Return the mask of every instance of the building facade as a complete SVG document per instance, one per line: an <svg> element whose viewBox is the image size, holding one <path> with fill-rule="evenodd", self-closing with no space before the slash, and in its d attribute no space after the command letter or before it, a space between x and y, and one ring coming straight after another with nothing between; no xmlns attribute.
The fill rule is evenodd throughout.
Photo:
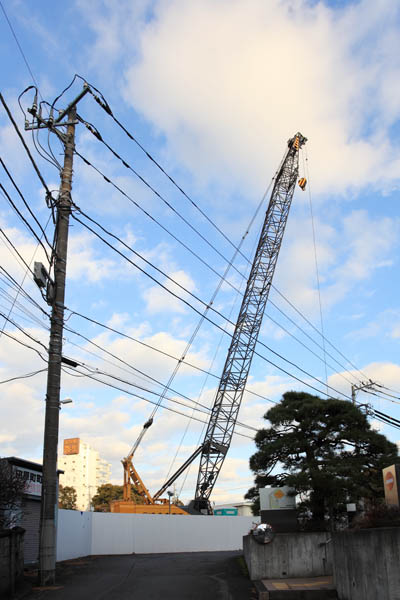
<svg viewBox="0 0 400 600"><path fill-rule="evenodd" d="M88 443L84 442L79 438L64 439L64 453L59 459L58 464L59 468L63 470L64 474L60 476L60 484L63 486L71 486L76 490L77 496L77 509L83 511L87 511L91 509L91 500L96 493L99 486L110 481L111 471L111 464L102 459L99 455L99 452L92 448Z"/></svg>
<svg viewBox="0 0 400 600"><path fill-rule="evenodd" d="M235 503L228 503L214 506L213 510L215 515L220 516L252 516L252 508L251 510L252 503L249 501L239 501Z"/></svg>
<svg viewBox="0 0 400 600"><path fill-rule="evenodd" d="M16 474L17 477L25 482L25 487L20 508L15 514L15 524L25 529L24 540L24 562L26 565L37 564L39 556L39 535L41 504L42 488L42 465L23 459L16 457L1 458L0 461L9 465ZM63 475L59 469L57 472L58 476Z"/></svg>

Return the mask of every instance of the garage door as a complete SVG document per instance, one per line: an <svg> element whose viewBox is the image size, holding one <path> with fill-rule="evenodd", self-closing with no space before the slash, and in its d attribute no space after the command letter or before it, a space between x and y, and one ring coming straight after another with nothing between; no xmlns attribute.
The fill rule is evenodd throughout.
<svg viewBox="0 0 400 600"><path fill-rule="evenodd" d="M25 529L24 542L24 560L25 564L33 563L38 561L39 549L39 538L40 516L40 512L41 502L33 500L26 500L24 504L23 515L20 525Z"/></svg>

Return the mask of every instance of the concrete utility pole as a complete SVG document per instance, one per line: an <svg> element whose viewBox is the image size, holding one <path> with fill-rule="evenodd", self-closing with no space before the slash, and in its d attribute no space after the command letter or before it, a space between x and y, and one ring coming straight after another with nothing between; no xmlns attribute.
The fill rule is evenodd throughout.
<svg viewBox="0 0 400 600"><path fill-rule="evenodd" d="M64 161L58 198L56 202L56 229L54 255L54 283L50 278L43 266L39 263L39 277L34 278L39 287L45 287L47 281L47 301L52 308L49 346L43 455L43 470L39 550L39 581L42 586L55 584L56 548L56 528L55 523L57 496L57 470L59 423L62 352L62 344L64 320L64 309L69 221L71 209L71 197L74 149L75 143L76 105L90 89L86 83L80 94L54 119L52 106L50 116L47 120L42 118L41 111L37 109L37 91L32 108L27 111L34 117L31 124L26 122L25 129L48 129L59 136L64 144ZM57 128L67 126L67 134L60 133ZM66 116L68 121L62 122Z"/></svg>
<svg viewBox="0 0 400 600"><path fill-rule="evenodd" d="M49 348L43 457L43 469L41 515L39 561L39 577L41 586L55 583L56 544L55 515L57 496L57 456L59 425L61 373L62 345L67 255L69 220L71 205L72 173L75 136L75 111L73 107L68 113L68 124L65 146L64 164L61 174L61 182L57 206L57 214L56 225L57 231L54 268L54 283L55 293L51 316L51 326Z"/></svg>
<svg viewBox="0 0 400 600"><path fill-rule="evenodd" d="M367 389L372 389L377 384L371 380L367 381L369 382L361 382L361 383L357 385L355 384L351 384L351 392L352 402L355 406L356 400L356 393L357 391L361 391Z"/></svg>

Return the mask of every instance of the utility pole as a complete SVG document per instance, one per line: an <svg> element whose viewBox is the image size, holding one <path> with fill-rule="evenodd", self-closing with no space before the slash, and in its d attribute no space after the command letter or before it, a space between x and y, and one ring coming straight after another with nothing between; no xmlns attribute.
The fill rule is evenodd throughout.
<svg viewBox="0 0 400 600"><path fill-rule="evenodd" d="M57 206L57 217L56 221L57 233L55 252L54 273L54 301L52 306L49 348L43 457L43 469L41 515L39 557L39 573L40 585L55 584L56 543L55 516L57 497L57 469L61 374L62 345L67 255L69 221L71 202L73 156L75 143L75 109L71 109L68 114L68 124L65 146L64 164L61 174L61 182Z"/></svg>
<svg viewBox="0 0 400 600"><path fill-rule="evenodd" d="M351 384L351 392L352 402L355 406L356 402L356 393L357 391L361 391L367 389L371 389L375 387L376 386L375 381L374 383L371 379L367 382L362 382L359 384Z"/></svg>
<svg viewBox="0 0 400 600"><path fill-rule="evenodd" d="M39 582L42 586L55 584L56 548L56 528L55 523L57 496L57 470L60 398L64 312L69 221L71 209L71 197L74 149L75 145L76 105L89 90L86 84L82 92L54 120L52 107L49 119L45 120L37 110L37 94L32 107L29 111L33 117L32 124L26 123L24 129L41 129L46 128L57 134L64 144L64 161L58 198L56 205L56 230L54 254L54 283L45 272L51 285L47 287L47 301L51 306L51 324L49 345L43 456L43 468L39 552ZM67 133L63 134L55 128L67 125ZM62 122L63 117L67 117L67 122Z"/></svg>

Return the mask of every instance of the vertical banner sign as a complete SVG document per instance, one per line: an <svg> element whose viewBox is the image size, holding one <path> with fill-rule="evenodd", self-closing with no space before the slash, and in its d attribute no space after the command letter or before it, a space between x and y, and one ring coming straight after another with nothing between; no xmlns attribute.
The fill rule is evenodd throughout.
<svg viewBox="0 0 400 600"><path fill-rule="evenodd" d="M396 464L383 469L383 477L385 496L386 503L389 505L400 506L400 465Z"/></svg>

